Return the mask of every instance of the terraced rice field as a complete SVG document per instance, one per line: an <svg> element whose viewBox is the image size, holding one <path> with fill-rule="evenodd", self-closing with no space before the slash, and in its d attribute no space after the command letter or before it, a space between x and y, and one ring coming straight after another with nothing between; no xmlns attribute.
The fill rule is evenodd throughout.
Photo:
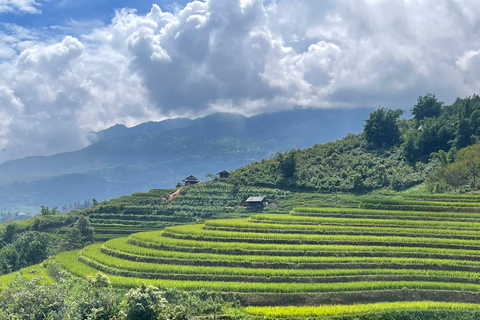
<svg viewBox="0 0 480 320"><path fill-rule="evenodd" d="M146 193L135 193L131 196L126 196L111 200L104 204L97 205L86 210L89 214L91 224L95 228L96 240L103 241L137 232L162 229L166 227L194 222L198 218L212 217L221 214L229 214L239 209L238 204L252 195L265 195L271 200L287 199L290 195L289 191L244 186L236 187L230 184L219 182L208 182L183 188L174 198L169 196L175 189L153 189Z"/></svg>
<svg viewBox="0 0 480 320"><path fill-rule="evenodd" d="M208 220L203 224L167 227L161 231L137 233L84 248L79 254L67 253L59 255L57 259L65 264L66 269L80 276L93 275L100 270L109 275L114 285L125 288L145 283L165 288L173 286L185 290L202 289L240 293L249 305L271 305L345 304L390 301L438 301L479 303L480 297L480 213L370 210L364 209L296 208L289 214L252 214L249 219Z"/></svg>

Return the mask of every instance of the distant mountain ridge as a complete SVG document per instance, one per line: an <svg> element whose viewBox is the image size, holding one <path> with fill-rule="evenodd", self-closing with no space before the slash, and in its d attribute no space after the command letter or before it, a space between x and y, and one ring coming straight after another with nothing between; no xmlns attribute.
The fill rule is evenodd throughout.
<svg viewBox="0 0 480 320"><path fill-rule="evenodd" d="M201 180L209 173L216 173L222 170L232 170L256 160L271 157L277 152L281 152L295 148L302 148L344 137L348 132L357 133L363 130L364 121L372 109L331 110L305 109L265 114L252 117L229 113L219 113L196 119L179 118L156 122L147 122L131 128L119 124L97 133L98 141L81 150L44 157L30 157L18 160L8 161L0 165L0 172L2 187L0 187L0 209L11 210L21 206L37 207L41 204L61 206L79 200L95 198L102 200L128 193L156 188L171 187L190 174L194 174Z"/></svg>

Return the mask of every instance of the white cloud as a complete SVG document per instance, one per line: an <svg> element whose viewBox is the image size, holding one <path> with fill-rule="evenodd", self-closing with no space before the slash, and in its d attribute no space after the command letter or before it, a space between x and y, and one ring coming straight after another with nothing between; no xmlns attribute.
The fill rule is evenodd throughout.
<svg viewBox="0 0 480 320"><path fill-rule="evenodd" d="M111 24L86 32L82 36L42 40L34 31L12 26L0 36L0 93L1 113L0 147L4 147L0 160L32 154L47 154L79 148L89 144L89 130L99 130L116 123L132 125L145 121L177 116L197 116L220 111L236 111L249 115L263 112L296 107L320 107L325 108L367 106L411 108L418 96L432 91L443 101L452 103L455 97L479 93L480 75L476 71L480 65L480 8L475 1L448 0L444 1L330 0L280 0L265 2L258 0L210 0L192 2L171 12L164 12L156 4L148 14L141 15L130 9L117 10Z"/></svg>
<svg viewBox="0 0 480 320"><path fill-rule="evenodd" d="M0 0L0 12L17 12L33 14L38 14L42 12L37 7L41 5L34 0Z"/></svg>

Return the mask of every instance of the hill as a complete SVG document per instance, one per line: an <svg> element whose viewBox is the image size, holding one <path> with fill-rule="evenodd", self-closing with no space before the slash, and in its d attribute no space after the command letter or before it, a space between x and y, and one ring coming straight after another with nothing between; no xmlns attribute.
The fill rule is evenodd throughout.
<svg viewBox="0 0 480 320"><path fill-rule="evenodd" d="M349 132L360 132L370 109L356 109L354 110L299 110L260 115L248 118L240 115L230 114L217 114L194 120L184 119L169 120L156 123L151 122L130 128L115 126L98 134L99 141L82 150L45 157L31 157L19 160L9 161L0 165L3 186L0 186L0 207L3 211L22 210L36 210L42 204L61 207L80 200L96 198L102 200L139 191L146 191L153 188L170 188L190 174L194 174L201 179L208 173L216 173L224 169L231 170L256 160L271 157L275 152L304 147L342 137Z"/></svg>
<svg viewBox="0 0 480 320"><path fill-rule="evenodd" d="M356 135L350 134L339 140L313 146L302 150L295 149L284 153L279 153L271 159L253 162L232 172L231 179L245 184L307 190L319 190L325 192L368 192L376 189L387 188L395 190L404 190L422 182L440 167L455 162L458 153L461 163L454 172L452 165L439 177L435 178L437 185L437 191L446 191L450 189L445 181L449 172L458 185L450 184L451 190L466 184L472 189L476 184L478 157L477 147L468 152L468 156L459 151L480 141L480 97L476 95L462 99L458 98L452 105L445 105L436 99L434 95L428 94L418 98L418 102L412 109L413 119L399 119L402 110L390 110L379 107L366 121L364 133Z"/></svg>

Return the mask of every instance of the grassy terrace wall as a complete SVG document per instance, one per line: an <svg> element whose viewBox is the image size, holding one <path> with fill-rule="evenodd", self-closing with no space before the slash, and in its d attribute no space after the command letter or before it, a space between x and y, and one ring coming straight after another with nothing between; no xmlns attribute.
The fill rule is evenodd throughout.
<svg viewBox="0 0 480 320"><path fill-rule="evenodd" d="M480 300L480 212L445 212L357 209L313 208L296 208L289 214L274 214L262 213L252 214L249 218L208 220L203 224L172 226L161 231L137 233L84 248L80 253L63 253L56 258L65 264L67 270L84 277L102 271L109 275L115 286L126 288L144 283L162 287L176 287L183 290L203 289L242 294L246 305L270 306L282 305L344 304L403 301L465 302L475 304L462 307L455 304L406 304L405 309L427 314L445 314L446 320L456 307L465 311L467 316L473 312L478 315L477 304ZM391 304L380 311L387 314L393 309ZM462 204L467 202L453 201L449 197L448 201Z"/></svg>

